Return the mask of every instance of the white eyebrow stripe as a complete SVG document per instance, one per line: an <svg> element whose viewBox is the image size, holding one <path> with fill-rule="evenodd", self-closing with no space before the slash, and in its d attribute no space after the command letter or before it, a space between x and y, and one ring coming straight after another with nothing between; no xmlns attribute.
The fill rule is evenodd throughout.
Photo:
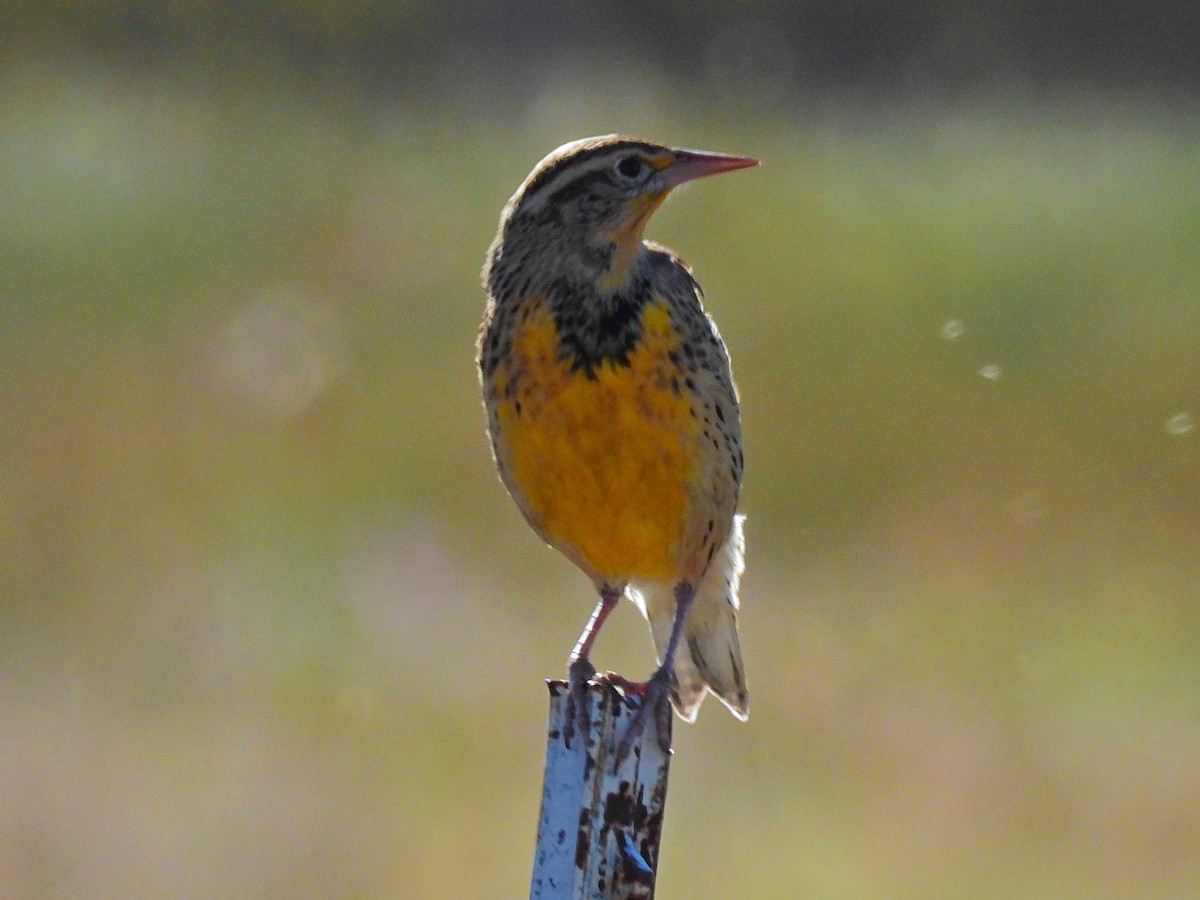
<svg viewBox="0 0 1200 900"><path fill-rule="evenodd" d="M510 204L519 203L523 210L536 211L552 196L572 181L600 171L610 166L618 159L632 152L651 156L670 151L666 147L636 138L610 135L594 138L586 138L563 145L544 157L527 177L510 200ZM543 182L549 173L550 179Z"/></svg>
<svg viewBox="0 0 1200 900"><path fill-rule="evenodd" d="M521 206L530 211L538 209L548 199L568 184L610 167L615 157L621 156L628 152L628 148L608 148L581 159L573 159L546 183L538 185L532 194L527 193L524 184L518 192L521 196ZM536 174L526 182L531 183L537 180Z"/></svg>

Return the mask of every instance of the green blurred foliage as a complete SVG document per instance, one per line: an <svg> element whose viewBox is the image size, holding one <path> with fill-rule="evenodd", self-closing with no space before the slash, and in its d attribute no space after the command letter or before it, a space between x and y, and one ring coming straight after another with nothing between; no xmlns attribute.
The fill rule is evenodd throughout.
<svg viewBox="0 0 1200 900"><path fill-rule="evenodd" d="M0 893L9 897L499 897L526 891L539 800L546 678L556 676L592 602L585 580L531 536L492 474L471 355L482 299L477 273L503 201L540 155L569 138L612 130L762 157L766 166L682 190L655 218L649 233L692 260L729 345L744 401L750 553L743 632L755 708L743 727L714 705L678 736L659 883L662 897L1179 897L1200 893L1200 456L1193 421L1200 412L1200 138L1194 118L1165 102L1093 94L862 107L667 86L634 70L562 63L536 91L491 102L488 84L464 83L458 102L377 95L271 65L131 68L40 50L8 64L0 104L0 600ZM635 677L653 666L646 626L626 607L601 636L596 661Z"/></svg>

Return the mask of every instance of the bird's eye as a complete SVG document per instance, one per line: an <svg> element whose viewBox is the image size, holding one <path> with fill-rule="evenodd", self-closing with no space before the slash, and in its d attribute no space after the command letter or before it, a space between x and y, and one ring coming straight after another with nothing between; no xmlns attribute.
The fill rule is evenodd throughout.
<svg viewBox="0 0 1200 900"><path fill-rule="evenodd" d="M615 168L618 175L623 179L632 181L640 177L645 173L647 164L638 156L628 156L623 158L617 163Z"/></svg>

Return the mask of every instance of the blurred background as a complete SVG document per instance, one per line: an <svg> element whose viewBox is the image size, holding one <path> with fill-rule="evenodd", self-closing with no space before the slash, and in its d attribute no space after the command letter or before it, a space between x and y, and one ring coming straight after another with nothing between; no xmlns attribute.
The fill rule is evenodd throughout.
<svg viewBox="0 0 1200 900"><path fill-rule="evenodd" d="M539 802L548 677L557 677L594 600L583 576L532 536L493 475L471 355L483 298L477 274L504 201L541 155L568 139L612 131L763 158L765 166L679 191L648 231L692 261L727 341L743 396L749 553L742 628L754 713L742 726L711 700L694 727L678 726L659 882L661 898L1200 897L1200 432L1200 9L1194 2L772 3L223 3L6 4L0 60L0 887L3 897L515 897L527 894ZM625 605L599 638L595 662L638 677L654 664L646 625Z"/></svg>

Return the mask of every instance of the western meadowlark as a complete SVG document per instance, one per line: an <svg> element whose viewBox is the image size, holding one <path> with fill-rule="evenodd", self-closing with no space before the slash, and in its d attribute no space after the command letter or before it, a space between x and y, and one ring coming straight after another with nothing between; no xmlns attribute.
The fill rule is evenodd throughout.
<svg viewBox="0 0 1200 900"><path fill-rule="evenodd" d="M748 696L737 630L738 588L743 566L742 516L735 514L743 467L738 402L725 345L702 306L700 288L686 265L669 250L641 238L647 220L674 187L692 179L759 164L750 158L668 147L616 134L567 143L541 160L506 204L483 268L487 304L477 344L477 359L494 455L501 479L534 531L578 566L594 583L600 598L570 656L566 738L587 729L586 684L597 675L588 655L604 620L625 593L638 605L650 624L660 666L642 686L613 675L600 676L646 692L642 710L653 709L664 748L670 742L666 695L682 718L693 722L706 691L712 691L741 720L747 717ZM630 732L644 728L644 715L636 715Z"/></svg>

